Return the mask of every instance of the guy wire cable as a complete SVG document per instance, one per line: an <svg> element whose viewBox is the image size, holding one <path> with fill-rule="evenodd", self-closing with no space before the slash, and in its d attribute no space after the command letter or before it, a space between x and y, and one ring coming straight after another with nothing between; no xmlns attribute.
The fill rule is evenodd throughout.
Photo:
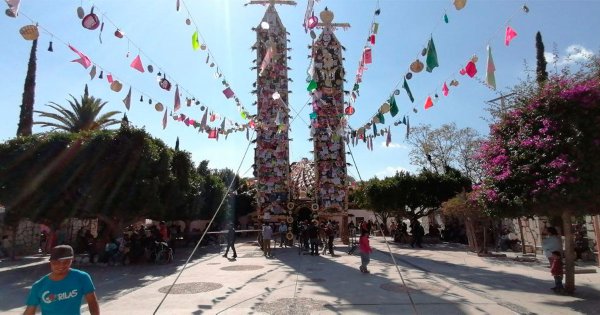
<svg viewBox="0 0 600 315"><path fill-rule="evenodd" d="M401 279L402 283L406 289L407 294L411 303L412 309L413 307L414 314L419 314L409 289L405 282L404 278L396 261L393 253L392 252L388 242L382 230L382 235L384 239L386 245L391 258ZM363 182L362 178L359 171L350 146L348 146L349 151L353 161L359 177L360 181ZM377 217L373 211L372 211L374 215L376 224L379 224Z"/></svg>
<svg viewBox="0 0 600 315"><path fill-rule="evenodd" d="M158 311L181 275L186 268L189 262L204 238L209 229L220 210L232 187L235 181L236 177L234 176L228 187L226 192L223 197L223 198L204 231L200 239L197 243L183 266L177 275L177 276L166 292L158 305L152 314L155 315ZM250 147L253 141L248 141L248 145L236 172L237 177ZM254 129L253 131L251 139L254 137L255 131Z"/></svg>

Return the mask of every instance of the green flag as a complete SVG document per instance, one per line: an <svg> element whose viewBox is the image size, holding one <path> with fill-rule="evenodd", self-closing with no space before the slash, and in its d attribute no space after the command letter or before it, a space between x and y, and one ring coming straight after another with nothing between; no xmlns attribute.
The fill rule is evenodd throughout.
<svg viewBox="0 0 600 315"><path fill-rule="evenodd" d="M312 112L309 114L309 118L312 120L317 119L318 115L316 112Z"/></svg>
<svg viewBox="0 0 600 315"><path fill-rule="evenodd" d="M406 80L407 79L404 79L403 86L403 87L406 91L412 103L413 102L414 104L414 98L410 89Z"/></svg>
<svg viewBox="0 0 600 315"><path fill-rule="evenodd" d="M373 123L373 132L375 138L377 135L377 128L375 123Z"/></svg>
<svg viewBox="0 0 600 315"><path fill-rule="evenodd" d="M313 80L312 79L307 87L307 91L311 92L317 89L317 83Z"/></svg>
<svg viewBox="0 0 600 315"><path fill-rule="evenodd" d="M383 114L379 112L377 115L378 119L379 119L379 123L384 124L385 124L385 119Z"/></svg>
<svg viewBox="0 0 600 315"><path fill-rule="evenodd" d="M431 73L434 68L439 66L438 61L437 55L434 43L432 38L431 36L429 43L428 43L426 59L426 71Z"/></svg>
<svg viewBox="0 0 600 315"><path fill-rule="evenodd" d="M390 105L390 113L392 116L393 117L397 115L399 111L398 107L396 103L394 95L391 95L389 100L388 102Z"/></svg>
<svg viewBox="0 0 600 315"><path fill-rule="evenodd" d="M197 50L198 49L200 45L199 46L198 35L198 31L195 31L192 36L192 44L193 50Z"/></svg>

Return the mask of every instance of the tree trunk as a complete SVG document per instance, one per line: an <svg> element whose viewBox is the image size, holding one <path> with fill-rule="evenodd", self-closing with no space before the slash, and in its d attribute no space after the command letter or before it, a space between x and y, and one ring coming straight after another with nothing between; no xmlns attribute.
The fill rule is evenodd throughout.
<svg viewBox="0 0 600 315"><path fill-rule="evenodd" d="M574 251L574 243L571 222L571 210L563 210L562 215L563 227L565 239L565 291L568 293L573 293L575 289L575 276L574 272L575 267L574 262L575 258Z"/></svg>
<svg viewBox="0 0 600 315"><path fill-rule="evenodd" d="M482 251L485 255L486 254L488 253L487 248L487 229L488 225L487 222L484 222L483 227L483 238Z"/></svg>
<svg viewBox="0 0 600 315"><path fill-rule="evenodd" d="M28 136L32 134L33 114L35 91L36 62L37 39L35 39L32 44L26 77L24 87L20 114L18 127L17 136Z"/></svg>
<svg viewBox="0 0 600 315"><path fill-rule="evenodd" d="M597 262L600 267L600 215L597 215L593 216L593 222L594 232L596 239L596 243L597 261Z"/></svg>
<svg viewBox="0 0 600 315"><path fill-rule="evenodd" d="M342 217L342 221L340 229L341 229L340 233L341 239L343 244L349 244L349 240L348 221L348 216L349 215L345 214Z"/></svg>
<svg viewBox="0 0 600 315"><path fill-rule="evenodd" d="M520 233L521 245L522 250L522 254L526 254L526 250L524 234L523 226L522 224L521 217L518 217L518 224Z"/></svg>

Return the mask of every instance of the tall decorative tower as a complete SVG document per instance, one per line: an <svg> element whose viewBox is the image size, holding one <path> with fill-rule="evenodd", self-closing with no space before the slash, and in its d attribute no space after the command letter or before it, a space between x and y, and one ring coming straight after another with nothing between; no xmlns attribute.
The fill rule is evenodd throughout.
<svg viewBox="0 0 600 315"><path fill-rule="evenodd" d="M268 4L267 10L261 22L256 28L257 40L253 48L257 49L257 79L256 83L257 105L257 117L256 128L257 136L255 152L254 174L257 179L257 206L259 218L269 219L271 214L278 215L286 213L289 196L289 184L290 180L289 167L289 145L288 130L289 126L288 101L287 33L275 8L275 4L281 4L296 5L294 1L271 0L269 1L252 1L248 4Z"/></svg>
<svg viewBox="0 0 600 315"><path fill-rule="evenodd" d="M319 214L327 214L342 215L341 234L343 242L348 242L347 220L348 198L348 190L344 133L345 124L343 119L344 115L344 70L342 60L342 47L334 33L337 27L348 28L350 24L344 23L332 23L334 14L326 8L320 14L321 22L318 26L323 31L314 42L312 48L313 69L312 74L312 80L309 86L317 86L313 93L313 108L311 132L314 144L315 182L315 189L316 203L312 208Z"/></svg>

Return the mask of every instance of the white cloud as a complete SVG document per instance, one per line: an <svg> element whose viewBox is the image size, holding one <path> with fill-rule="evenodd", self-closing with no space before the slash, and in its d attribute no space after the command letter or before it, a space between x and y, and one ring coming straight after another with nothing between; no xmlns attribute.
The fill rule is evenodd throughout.
<svg viewBox="0 0 600 315"><path fill-rule="evenodd" d="M386 146L386 141L382 141L381 143L381 147L384 148L390 148L397 149L395 148L402 149L408 149L408 145L407 147L406 145L392 142L388 145L390 146Z"/></svg>
<svg viewBox="0 0 600 315"><path fill-rule="evenodd" d="M382 179L386 177L390 177L395 175L397 173L395 172L407 171L407 169L403 167L400 166L396 167L389 167L389 166L385 168L385 170L375 173L375 175L377 178Z"/></svg>
<svg viewBox="0 0 600 315"><path fill-rule="evenodd" d="M561 57L549 52L544 53L546 60L549 64L557 63L555 64L559 66L564 66L572 64L576 62L584 61L589 59L595 54L590 50L581 45L574 44L569 46L565 50L565 55Z"/></svg>

